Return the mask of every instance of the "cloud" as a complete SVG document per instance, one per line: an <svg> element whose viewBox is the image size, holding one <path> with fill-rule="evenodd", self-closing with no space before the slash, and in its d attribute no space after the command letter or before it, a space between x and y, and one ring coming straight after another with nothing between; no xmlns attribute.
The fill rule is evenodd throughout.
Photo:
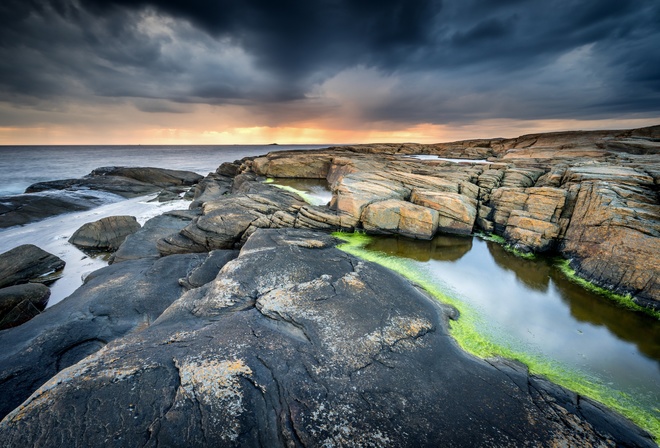
<svg viewBox="0 0 660 448"><path fill-rule="evenodd" d="M335 0L311 1L222 0L5 0L0 7L0 100L12 107L61 112L75 104L98 105L120 102L147 114L194 113L196 104L243 107L262 127L322 119L356 127L385 127L387 123L461 124L486 119L593 119L627 115L658 116L660 110L660 4L655 0L497 0Z"/></svg>

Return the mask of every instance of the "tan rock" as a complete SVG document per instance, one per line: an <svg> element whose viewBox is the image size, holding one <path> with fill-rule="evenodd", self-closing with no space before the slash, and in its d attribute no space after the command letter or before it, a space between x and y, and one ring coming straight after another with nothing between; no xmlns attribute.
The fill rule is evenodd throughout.
<svg viewBox="0 0 660 448"><path fill-rule="evenodd" d="M636 295L638 299L656 301L660 300L660 207L657 202L657 194L650 188L625 185L614 185L607 182L582 182L579 187L574 211L561 249L565 255L573 258L573 265L580 274L603 286L611 288L623 293L629 292Z"/></svg>
<svg viewBox="0 0 660 448"><path fill-rule="evenodd" d="M431 239L436 232L438 225L438 212L434 210L404 201L398 200L387 200L368 204L363 213L361 219L364 229L374 233L397 234L420 239Z"/></svg>
<svg viewBox="0 0 660 448"><path fill-rule="evenodd" d="M325 179L329 171L333 156L330 154L323 154L312 152L307 153L294 154L286 153L283 155L276 153L272 153L265 157L256 158L252 164L252 169L259 175L270 177L297 178L316 178Z"/></svg>
<svg viewBox="0 0 660 448"><path fill-rule="evenodd" d="M437 211L439 216L438 221L438 230L442 232L464 234L471 234L477 214L477 203L475 199L456 193L451 193L414 189L411 195L411 202Z"/></svg>

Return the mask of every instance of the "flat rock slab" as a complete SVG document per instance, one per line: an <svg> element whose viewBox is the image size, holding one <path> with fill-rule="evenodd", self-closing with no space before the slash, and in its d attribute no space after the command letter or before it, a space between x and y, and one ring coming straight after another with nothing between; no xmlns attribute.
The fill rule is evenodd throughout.
<svg viewBox="0 0 660 448"><path fill-rule="evenodd" d="M52 378L0 423L0 445L7 446L198 446L450 446L655 446L650 437L626 421L569 392L531 376L519 365L502 361L487 362L464 354L447 332L447 319L444 309L405 280L382 267L355 258L334 248L334 239L318 232L268 229L255 231L243 248L238 258L228 263L212 283L187 292L146 329L117 340Z"/></svg>
<svg viewBox="0 0 660 448"><path fill-rule="evenodd" d="M58 271L64 268L65 262L58 257L45 251L34 245L29 244L19 246L0 255L0 288L29 282L50 273Z"/></svg>

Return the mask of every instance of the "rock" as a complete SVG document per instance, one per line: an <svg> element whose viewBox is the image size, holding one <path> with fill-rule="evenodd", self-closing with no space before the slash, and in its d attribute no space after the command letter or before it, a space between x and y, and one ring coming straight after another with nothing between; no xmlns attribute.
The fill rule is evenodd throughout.
<svg viewBox="0 0 660 448"><path fill-rule="evenodd" d="M113 251L117 250L127 236L132 234L141 228L135 217L131 216L110 216L93 222L87 223L80 227L72 236L68 241L81 249Z"/></svg>
<svg viewBox="0 0 660 448"><path fill-rule="evenodd" d="M0 419L30 396L36 389L59 371L75 363L98 350L109 342L128 333L139 331L149 326L184 290L178 283L178 279L185 276L205 259L205 255L176 255L157 260L149 259L122 262L103 268L92 273L85 279L85 283L70 296L18 327L0 332L0 387Z"/></svg>
<svg viewBox="0 0 660 448"><path fill-rule="evenodd" d="M169 202L181 199L179 195L181 192L166 190L162 190L155 198L150 200L149 202L159 202L157 203Z"/></svg>
<svg viewBox="0 0 660 448"><path fill-rule="evenodd" d="M215 250L210 252L204 262L198 266L193 270L184 278L179 279L179 284L188 289L192 289L200 287L210 282L215 279L222 267L232 260L238 257L239 251L235 250Z"/></svg>
<svg viewBox="0 0 660 448"><path fill-rule="evenodd" d="M227 264L213 282L188 292L173 304L150 327L118 339L50 379L0 423L1 446L103 446L111 438L116 446L194 446L437 446L439 442L447 446L654 446L650 436L588 400L531 375L520 364L499 360L482 361L461 352L447 331L446 311L398 275L334 249L331 237L315 232L270 229L256 231L242 249L239 258Z"/></svg>
<svg viewBox="0 0 660 448"><path fill-rule="evenodd" d="M29 283L0 288L0 330L16 326L28 321L43 310L47 304L50 296L50 290L46 285Z"/></svg>
<svg viewBox="0 0 660 448"><path fill-rule="evenodd" d="M158 245L158 241L172 235L176 234L183 228L191 222L193 218L200 214L196 211L192 211L181 210L168 212L150 219L138 230L134 233L128 236L113 255L111 261L113 263L117 263L129 260L135 260L145 258L159 258L161 255Z"/></svg>
<svg viewBox="0 0 660 448"><path fill-rule="evenodd" d="M636 186L628 185L629 179L621 184L598 181L584 181L574 187L577 191L573 212L561 246L562 253L572 260L571 264L580 275L599 285L623 294L630 293L639 303L659 309L660 291L660 209L656 192L644 184Z"/></svg>
<svg viewBox="0 0 660 448"><path fill-rule="evenodd" d="M19 246L0 255L0 288L29 282L30 281L39 281L39 278L60 270L64 268L65 262L58 257L45 251L34 245L29 244Z"/></svg>
<svg viewBox="0 0 660 448"><path fill-rule="evenodd" d="M220 199L225 195L231 193L232 189L233 179L223 175L210 174L195 185L192 205L191 203L190 208L197 208L202 206L206 202Z"/></svg>
<svg viewBox="0 0 660 448"><path fill-rule="evenodd" d="M179 186L190 186L203 178L194 172L145 167L102 167L94 170L86 177L79 179L69 179L47 182L42 182L31 185L26 190L26 194L48 190L77 190L86 189L106 191L128 198L159 192L164 188Z"/></svg>
<svg viewBox="0 0 660 448"><path fill-rule="evenodd" d="M331 208L358 219L362 216L362 212L370 203L390 199L402 200L410 195L410 189L405 187L398 182L394 182L375 173L366 173L362 174L351 174L343 177L338 185L333 190L333 198L331 202Z"/></svg>
<svg viewBox="0 0 660 448"><path fill-rule="evenodd" d="M436 210L424 207L407 202L398 200L386 200L369 204L365 209L362 215L361 220L365 230L372 233L391 234L399 234L413 238L424 239L431 239L437 230L439 214Z"/></svg>
<svg viewBox="0 0 660 448"><path fill-rule="evenodd" d="M438 231L448 233L467 234L471 234L477 214L477 201L473 199L460 194L414 189L412 193L410 201L415 204L438 211Z"/></svg>
<svg viewBox="0 0 660 448"><path fill-rule="evenodd" d="M271 153L266 157L260 157L253 160L252 168L256 174L267 177L298 178L314 178L325 179L329 171L333 156L321 152L305 151L304 153L292 152L281 152Z"/></svg>
<svg viewBox="0 0 660 448"><path fill-rule="evenodd" d="M64 213L88 210L108 202L108 198L79 191L66 194L52 194L48 192L18 195L6 197L0 197L0 228L6 228L26 224ZM117 195L116 200L122 199Z"/></svg>

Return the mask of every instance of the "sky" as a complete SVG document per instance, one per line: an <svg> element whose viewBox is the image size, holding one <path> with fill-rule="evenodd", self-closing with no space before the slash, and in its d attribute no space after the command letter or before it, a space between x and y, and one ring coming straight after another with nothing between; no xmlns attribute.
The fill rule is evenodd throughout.
<svg viewBox="0 0 660 448"><path fill-rule="evenodd" d="M514 137L525 133L585 129L624 129L660 124L660 0L87 0L2 0L0 7L0 144L219 144L416 142L429 143L474 138Z"/></svg>

